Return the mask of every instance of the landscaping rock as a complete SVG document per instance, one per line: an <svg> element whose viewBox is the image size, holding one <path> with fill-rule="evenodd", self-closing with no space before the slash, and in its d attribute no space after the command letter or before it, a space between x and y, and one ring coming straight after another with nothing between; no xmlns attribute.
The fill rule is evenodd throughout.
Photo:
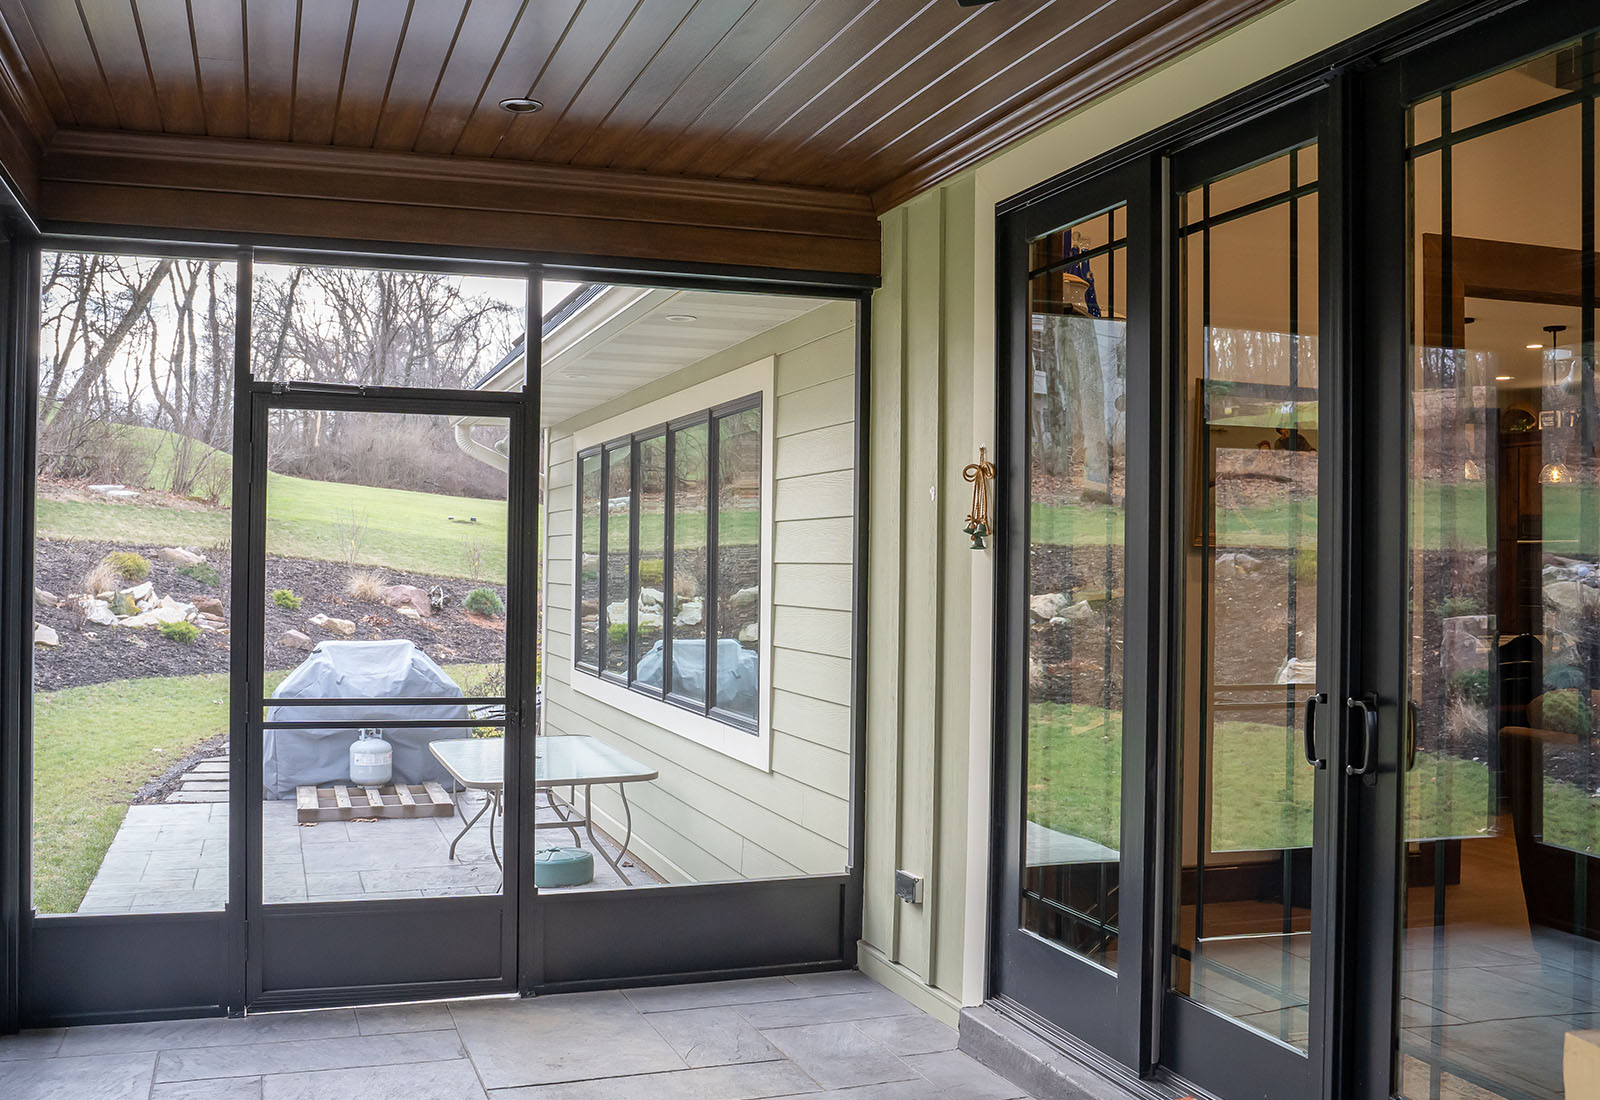
<svg viewBox="0 0 1600 1100"><path fill-rule="evenodd" d="M50 627L42 624L35 624L34 631L34 644L48 648L59 646L59 637L56 631Z"/></svg>
<svg viewBox="0 0 1600 1100"><path fill-rule="evenodd" d="M685 601L674 620L675 625L688 627L700 624L703 619L703 602L698 599Z"/></svg>
<svg viewBox="0 0 1600 1100"><path fill-rule="evenodd" d="M741 628L738 635L738 639L741 644L749 645L753 645L759 640L759 629L757 624L753 622L747 624Z"/></svg>
<svg viewBox="0 0 1600 1100"><path fill-rule="evenodd" d="M606 606L606 620L608 624L626 624L629 619L629 604L625 601L616 601Z"/></svg>
<svg viewBox="0 0 1600 1100"><path fill-rule="evenodd" d="M325 614L318 614L310 619L310 624L343 636L353 636L356 631L356 624L349 620L331 617Z"/></svg>
<svg viewBox="0 0 1600 1100"><path fill-rule="evenodd" d="M638 613L638 628L642 631L654 629L658 630L663 626L664 613L659 605L652 608L641 607Z"/></svg>
<svg viewBox="0 0 1600 1100"><path fill-rule="evenodd" d="M407 619L420 621L423 617L422 613L410 606L402 606L397 609L398 614Z"/></svg>
<svg viewBox="0 0 1600 1100"><path fill-rule="evenodd" d="M753 614L756 608L759 597L759 589L753 586L740 589L733 594L728 603L728 608L734 615Z"/></svg>
<svg viewBox="0 0 1600 1100"><path fill-rule="evenodd" d="M114 626L118 621L108 602L91 597L84 597L78 602L85 622L103 626Z"/></svg>
<svg viewBox="0 0 1600 1100"><path fill-rule="evenodd" d="M186 618L196 613L196 605L180 601L170 596L163 596L157 607L168 610L176 611Z"/></svg>
<svg viewBox="0 0 1600 1100"><path fill-rule="evenodd" d="M36 605L44 607L54 607L58 606L60 602L56 596L41 588L34 587L34 600Z"/></svg>
<svg viewBox="0 0 1600 1100"><path fill-rule="evenodd" d="M204 556L184 548L176 547L169 547L158 550L157 555L160 559L182 565L192 565L201 563L206 560Z"/></svg>
<svg viewBox="0 0 1600 1100"><path fill-rule="evenodd" d="M1064 593L1055 592L1041 594L1033 597L1030 601L1030 612L1035 622L1046 622L1061 615L1062 611L1071 603Z"/></svg>
<svg viewBox="0 0 1600 1100"><path fill-rule="evenodd" d="M119 594L128 596L132 601L141 604L154 598L154 586L152 582L146 581L135 586L119 590Z"/></svg>
<svg viewBox="0 0 1600 1100"><path fill-rule="evenodd" d="M226 608L220 600L214 597L202 596L194 598L193 605L198 613L204 616L214 616L220 621L226 617Z"/></svg>
<svg viewBox="0 0 1600 1100"><path fill-rule="evenodd" d="M158 606L139 614L121 619L118 625L131 628L141 628L174 622L187 621L188 613L175 607Z"/></svg>
<svg viewBox="0 0 1600 1100"><path fill-rule="evenodd" d="M661 589L644 587L639 590L639 601L641 609L649 608L660 609L664 601L664 595Z"/></svg>
<svg viewBox="0 0 1600 1100"><path fill-rule="evenodd" d="M1230 572L1237 575L1252 575L1260 572L1264 566L1264 561L1241 550L1218 555L1216 559L1216 568L1219 573Z"/></svg>
<svg viewBox="0 0 1600 1100"><path fill-rule="evenodd" d="M309 651L315 648L315 644L309 636L297 630L290 630L283 633L278 640L279 645L293 649Z"/></svg>
<svg viewBox="0 0 1600 1100"><path fill-rule="evenodd" d="M384 601L387 606L398 608L410 607L423 617L430 616L433 611L428 592L422 588L412 585L398 584L387 587L384 591Z"/></svg>

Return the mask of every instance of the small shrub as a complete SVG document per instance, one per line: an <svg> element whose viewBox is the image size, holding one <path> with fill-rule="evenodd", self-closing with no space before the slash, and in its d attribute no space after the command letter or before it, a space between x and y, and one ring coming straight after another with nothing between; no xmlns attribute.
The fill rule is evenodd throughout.
<svg viewBox="0 0 1600 1100"><path fill-rule="evenodd" d="M208 587L214 587L220 583L221 577L219 570L207 561L179 566L176 571L180 574Z"/></svg>
<svg viewBox="0 0 1600 1100"><path fill-rule="evenodd" d="M1486 705L1490 698L1490 675L1487 670L1473 669L1458 672L1451 677L1449 685L1452 697L1466 704L1479 706Z"/></svg>
<svg viewBox="0 0 1600 1100"><path fill-rule="evenodd" d="M388 586L386 579L377 573L366 571L354 571L350 575L347 585L347 596L360 602L375 603L385 603L385 590Z"/></svg>
<svg viewBox="0 0 1600 1100"><path fill-rule="evenodd" d="M609 644L614 645L627 645L628 635L628 626L626 622L611 623L608 628Z"/></svg>
<svg viewBox="0 0 1600 1100"><path fill-rule="evenodd" d="M167 639L184 644L192 644L200 637L201 629L194 624L184 621L161 623L158 627L158 632Z"/></svg>
<svg viewBox="0 0 1600 1100"><path fill-rule="evenodd" d="M664 579L664 561L660 559L648 559L639 561L640 587L651 587L660 588Z"/></svg>
<svg viewBox="0 0 1600 1100"><path fill-rule="evenodd" d="M121 578L113 567L102 561L91 568L85 575L82 581L86 595L96 596L102 593L113 593L121 586Z"/></svg>
<svg viewBox="0 0 1600 1100"><path fill-rule="evenodd" d="M505 609L502 600L491 588L476 588L469 592L463 600L462 606L467 611L477 615L497 617L503 614Z"/></svg>
<svg viewBox="0 0 1600 1100"><path fill-rule="evenodd" d="M1563 690L1549 693L1543 696L1539 724L1546 729L1566 732L1578 735L1588 734L1592 726L1593 718L1592 708L1578 691Z"/></svg>
<svg viewBox="0 0 1600 1100"><path fill-rule="evenodd" d="M133 584L141 583L148 578L151 568L151 562L141 555L131 551L114 551L104 557L104 563L110 567L122 581Z"/></svg>
<svg viewBox="0 0 1600 1100"><path fill-rule="evenodd" d="M1580 689L1586 686L1586 676L1579 666L1568 664L1547 666L1544 676L1544 687L1546 691L1552 691L1568 689Z"/></svg>
<svg viewBox="0 0 1600 1100"><path fill-rule="evenodd" d="M1482 600L1474 595L1452 595L1443 599L1438 606L1438 612L1441 618L1449 618L1478 615L1483 613L1484 608Z"/></svg>
<svg viewBox="0 0 1600 1100"><path fill-rule="evenodd" d="M119 617L139 614L139 608L131 597L125 593L115 593L110 601L111 612Z"/></svg>
<svg viewBox="0 0 1600 1100"><path fill-rule="evenodd" d="M296 596L290 589L278 589L273 591L271 598L274 605L284 610L296 610L300 608L303 602L303 598Z"/></svg>

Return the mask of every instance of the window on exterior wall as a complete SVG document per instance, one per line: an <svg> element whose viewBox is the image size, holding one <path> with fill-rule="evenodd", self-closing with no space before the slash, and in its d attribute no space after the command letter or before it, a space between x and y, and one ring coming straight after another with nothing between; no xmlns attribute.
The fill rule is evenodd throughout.
<svg viewBox="0 0 1600 1100"><path fill-rule="evenodd" d="M761 495L762 489L762 400L758 394L595 446L579 454L581 539L577 581L583 595L576 625L578 670L754 733L758 719Z"/></svg>

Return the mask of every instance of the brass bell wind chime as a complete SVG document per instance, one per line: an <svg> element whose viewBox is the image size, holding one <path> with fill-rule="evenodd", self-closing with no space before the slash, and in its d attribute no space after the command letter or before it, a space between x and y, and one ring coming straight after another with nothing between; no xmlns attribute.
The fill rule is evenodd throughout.
<svg viewBox="0 0 1600 1100"><path fill-rule="evenodd" d="M989 485L996 476L995 466L986 459L986 448L980 447L979 461L966 466L963 471L964 480L973 484L972 502L964 531L971 539L971 549L976 551L986 549L985 538L992 536L989 509L990 498Z"/></svg>

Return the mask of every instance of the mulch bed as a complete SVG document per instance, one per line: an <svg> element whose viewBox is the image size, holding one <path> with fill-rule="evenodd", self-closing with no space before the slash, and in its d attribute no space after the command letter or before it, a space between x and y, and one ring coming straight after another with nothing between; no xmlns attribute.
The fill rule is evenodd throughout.
<svg viewBox="0 0 1600 1100"><path fill-rule="evenodd" d="M380 571L389 584L411 584L425 590L440 584L450 598L443 612L417 622L384 605L356 602L345 593L351 570L341 563L272 557L266 561L266 668L289 669L300 663L306 653L277 644L280 636L294 628L318 641L340 637L309 624L317 613L357 622L356 639L410 639L440 664L493 662L504 659L505 627L503 620L481 618L462 611L459 601L474 587L489 587L505 600L505 586L388 570ZM230 635L205 633L192 645L165 639L156 630L89 626L81 631L72 608L35 607L36 621L56 629L61 644L54 648L35 647L35 685L43 691L140 677L173 676L228 672ZM222 574L220 584L209 588L177 572L177 565L156 559L157 548L87 541L39 540L36 545L36 586L60 597L82 588L82 577L112 550L135 550L152 561L150 577L157 594L191 602L196 596L214 596L227 605L232 602L227 560L213 562ZM271 591L287 587L304 601L297 611L280 608L270 602Z"/></svg>

